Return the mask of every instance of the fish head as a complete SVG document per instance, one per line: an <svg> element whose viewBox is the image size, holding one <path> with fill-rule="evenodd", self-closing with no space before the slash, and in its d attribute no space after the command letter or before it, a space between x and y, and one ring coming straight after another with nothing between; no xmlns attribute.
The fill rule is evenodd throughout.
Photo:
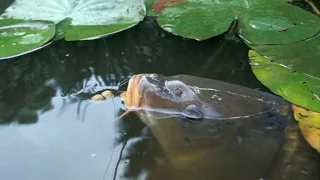
<svg viewBox="0 0 320 180"><path fill-rule="evenodd" d="M121 94L121 97L124 103L129 110L134 110L138 111L145 110L144 112L147 112L149 116L153 116L155 119L159 119L171 117L184 117L196 120L197 119L201 119L206 117L217 118L222 116L216 111L214 106L209 104L199 97L199 92L185 83L175 78L157 74L139 74L137 75L133 75L129 81L127 91Z"/></svg>
<svg viewBox="0 0 320 180"><path fill-rule="evenodd" d="M121 94L121 97L126 107L130 110L142 113L146 113L156 119L171 117L182 117L195 120L200 119L214 119L218 120L227 119L235 119L260 115L273 110L277 108L275 103L278 99L265 93L254 90L237 85L229 84L224 82L187 75L167 76L156 74L140 74L136 75L133 75L129 81L127 91Z"/></svg>

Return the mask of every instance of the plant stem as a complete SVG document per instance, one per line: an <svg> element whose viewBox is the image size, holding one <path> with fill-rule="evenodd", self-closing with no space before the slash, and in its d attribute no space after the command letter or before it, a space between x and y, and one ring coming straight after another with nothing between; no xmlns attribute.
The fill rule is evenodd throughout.
<svg viewBox="0 0 320 180"><path fill-rule="evenodd" d="M315 5L312 0L305 0L312 8L316 15L319 16L320 16L320 11L319 10Z"/></svg>

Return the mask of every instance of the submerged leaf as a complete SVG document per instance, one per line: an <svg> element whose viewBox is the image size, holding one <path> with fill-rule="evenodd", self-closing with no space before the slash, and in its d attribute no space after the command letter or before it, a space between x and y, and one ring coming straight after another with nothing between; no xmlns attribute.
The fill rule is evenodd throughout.
<svg viewBox="0 0 320 180"><path fill-rule="evenodd" d="M292 108L294 112L294 116L297 121L298 121L300 130L302 134L308 143L320 153L320 113L318 112L311 111L301 107L294 105L292 105Z"/></svg>
<svg viewBox="0 0 320 180"><path fill-rule="evenodd" d="M239 34L243 39L252 44L276 44L294 42L309 38L319 32L320 26L320 21L318 17L302 9L289 4L283 0L227 0L223 1L217 0L187 0L169 6L162 10L158 17L158 22L162 28L168 31L181 36L199 40L203 40L218 35L227 31L232 21L239 20Z"/></svg>
<svg viewBox="0 0 320 180"><path fill-rule="evenodd" d="M116 0L44 0L16 0L4 13L2 17L17 19L32 20L43 20L52 21L56 24L68 18L68 23L63 23L64 26L57 26L60 38L62 33L65 35L65 39L72 40L93 39L108 35L129 28L143 20L145 13L145 6L143 0L124 0L122 1Z"/></svg>
<svg viewBox="0 0 320 180"><path fill-rule="evenodd" d="M0 59L5 59L23 54L34 51L34 50L38 49L49 41L54 37L55 33L55 27L53 22L47 21L30 21L7 19L0 19Z"/></svg>
<svg viewBox="0 0 320 180"><path fill-rule="evenodd" d="M271 61L258 54L258 53L250 49L249 54L250 64L254 73L259 80L273 92L281 96L285 99L294 104L316 111L320 112L320 79L293 70Z"/></svg>

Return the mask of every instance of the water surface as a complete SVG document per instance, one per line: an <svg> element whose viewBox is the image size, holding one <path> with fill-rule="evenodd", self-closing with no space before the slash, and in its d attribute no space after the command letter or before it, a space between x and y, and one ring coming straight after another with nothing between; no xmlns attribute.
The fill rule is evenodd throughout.
<svg viewBox="0 0 320 180"><path fill-rule="evenodd" d="M91 96L104 89L116 89L120 82L137 73L160 73L166 75L187 74L217 79L250 87L267 90L256 79L252 73L248 64L247 54L248 50L244 44L237 38L226 39L224 35L201 42L182 38L165 32L158 27L153 18L148 18L136 27L103 39L91 41L72 42L58 41L36 52L8 60L0 61L0 173L1 179L19 180L50 179L66 180L71 179L83 180L92 179L142 179L151 168L151 164L161 156L158 143L150 140L144 126L139 120L123 121L116 121L117 115L121 113L121 103L119 98L110 99L99 103L88 101ZM8 6L10 1L0 1L0 8Z"/></svg>

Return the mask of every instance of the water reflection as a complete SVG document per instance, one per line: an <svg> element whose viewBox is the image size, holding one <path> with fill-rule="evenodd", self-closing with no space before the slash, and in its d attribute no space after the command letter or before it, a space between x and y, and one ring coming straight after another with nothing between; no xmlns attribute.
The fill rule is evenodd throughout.
<svg viewBox="0 0 320 180"><path fill-rule="evenodd" d="M39 120L37 124L27 125L21 126L14 124L4 127L1 132L0 157L1 161L0 165L1 173L1 178L6 179L102 179L106 170L106 165L110 160L112 151L113 151L115 142L114 115L104 110L113 106L112 102L106 102L102 105L93 105L87 109L86 114L92 119L89 121L79 121L76 114L77 108L76 104L70 105L67 109L68 113L64 113L57 118L59 108L55 108L39 116ZM52 104L56 107L62 106L62 102L61 98L52 98Z"/></svg>
<svg viewBox="0 0 320 180"><path fill-rule="evenodd" d="M168 75L179 74L188 74L213 78L244 85L255 88L264 88L251 73L247 60L247 50L243 43L237 40L227 40L222 36L202 42L198 42L177 37L162 31L156 24L152 18L148 18L141 24L131 29L106 38L102 40L75 42L58 41L36 52L9 60L0 61L0 123L0 170L1 178L14 180L19 179L111 179L115 176L119 179L134 179L145 176L155 166L159 166L164 159L157 143L138 119L131 116L126 117L123 121L116 121L115 114L120 113L120 99L116 98L99 103L92 103L86 99L103 89L116 89L120 82L135 73L152 72Z"/></svg>
<svg viewBox="0 0 320 180"><path fill-rule="evenodd" d="M153 72L167 75L180 74L188 74L213 78L257 88L262 86L252 75L247 62L247 50L240 41L228 41L221 37L215 38L201 43L176 37L163 31L157 27L153 19L150 18L143 23L129 31L124 32L101 40L78 42L70 42L58 41L43 49L24 56L13 59L0 62L0 69L2 76L0 80L1 90L1 109L4 113L1 114L1 122L10 122L14 118L21 122L35 122L36 118L28 109L39 109L48 106L44 109L50 109L49 102L50 98L55 95L55 92L60 91L59 95L63 97L72 95L76 95L83 99L87 98L95 92L107 88L116 88L117 84L129 76L135 73L146 72ZM16 117L15 116L20 110L23 115L25 112L29 116ZM13 102L19 102L12 106L8 106L5 102Z"/></svg>

